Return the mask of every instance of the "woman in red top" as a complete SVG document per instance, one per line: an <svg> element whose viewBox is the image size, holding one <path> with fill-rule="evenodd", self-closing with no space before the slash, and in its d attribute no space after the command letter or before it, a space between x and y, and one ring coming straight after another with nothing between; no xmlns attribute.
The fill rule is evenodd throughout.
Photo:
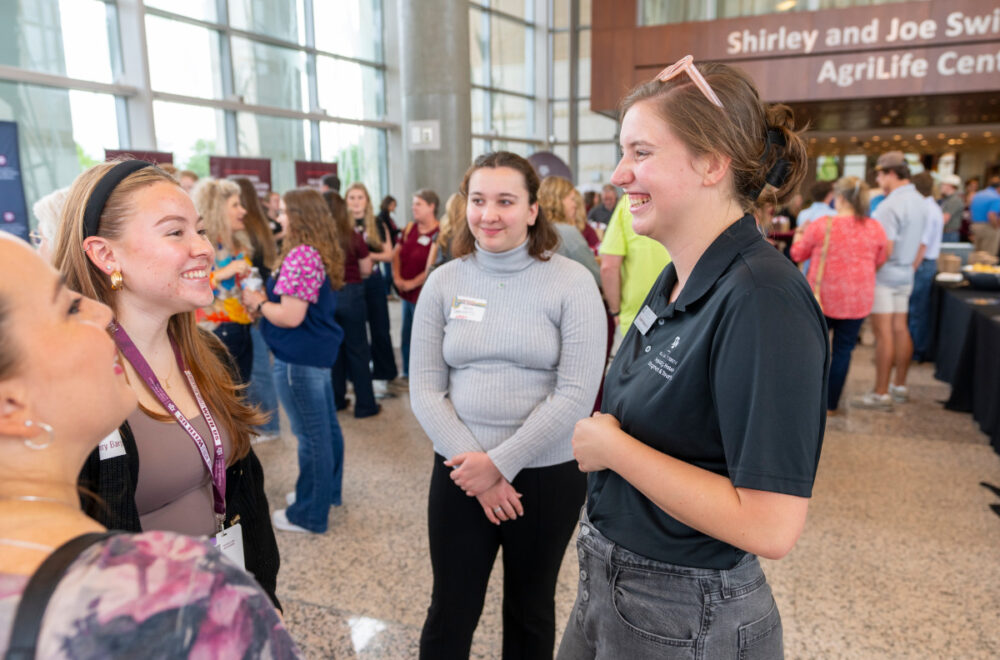
<svg viewBox="0 0 1000 660"><path fill-rule="evenodd" d="M850 363L851 353L856 344L862 322L871 310L874 298L875 272L887 258L887 237L881 225L868 216L868 186L855 176L840 178L834 186L835 215L815 220L796 230L790 256L798 263L810 259L808 279L814 291L819 290L819 298L828 326L833 332L828 394L828 415L836 413ZM829 236L825 259L823 254L827 231Z"/></svg>
<svg viewBox="0 0 1000 660"><path fill-rule="evenodd" d="M434 190L422 189L415 193L411 207L413 219L404 230L401 239L394 249L392 264L393 280L402 300L402 324L401 349L403 364L403 377L408 378L410 336L414 310L422 286L431 268L431 249L440 227L436 216L440 201Z"/></svg>
<svg viewBox="0 0 1000 660"><path fill-rule="evenodd" d="M335 405L338 411L346 408L349 402L346 397L346 381L349 376L354 385L355 399L354 414L356 418L372 417L382 410L376 402L373 387L372 374L369 366L371 355L367 327L367 307L365 298L364 279L370 276L374 264L362 233L355 230L350 219L345 201L337 192L327 191L322 194L333 217L336 237L344 254L344 286L339 292L335 319L344 331L344 339L332 370L332 381Z"/></svg>

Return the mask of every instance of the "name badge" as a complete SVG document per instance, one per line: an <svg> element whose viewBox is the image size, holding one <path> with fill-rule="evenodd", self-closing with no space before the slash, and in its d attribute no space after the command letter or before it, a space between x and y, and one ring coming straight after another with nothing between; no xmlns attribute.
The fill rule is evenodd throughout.
<svg viewBox="0 0 1000 660"><path fill-rule="evenodd" d="M486 300L463 296L455 296L452 301L449 317L451 319L466 320L480 322L483 320L487 303Z"/></svg>
<svg viewBox="0 0 1000 660"><path fill-rule="evenodd" d="M422 246L425 246L430 245L432 239L428 236L421 236L417 239L417 243Z"/></svg>
<svg viewBox="0 0 1000 660"><path fill-rule="evenodd" d="M117 429L102 440L99 445L99 456L101 461L125 455L126 453L122 439Z"/></svg>
<svg viewBox="0 0 1000 660"><path fill-rule="evenodd" d="M635 326L639 329L640 333L645 336L647 332L652 325L656 321L657 317L655 313L648 305L644 305L634 322Z"/></svg>
<svg viewBox="0 0 1000 660"><path fill-rule="evenodd" d="M213 545L224 555L230 560L244 570L246 570L244 556L244 552L242 530L240 522L216 534L213 540Z"/></svg>

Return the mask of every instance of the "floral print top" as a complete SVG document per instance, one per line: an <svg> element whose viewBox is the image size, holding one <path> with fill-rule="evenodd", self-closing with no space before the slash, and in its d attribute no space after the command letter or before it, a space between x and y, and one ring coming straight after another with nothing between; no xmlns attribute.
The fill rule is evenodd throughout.
<svg viewBox="0 0 1000 660"><path fill-rule="evenodd" d="M212 658L251 658L280 659L301 657L270 601L252 577L204 542L168 532L157 531L133 535L117 535L89 547L71 564L49 602L43 621L36 656L41 658L92 659L117 657ZM0 653L6 651L16 610L29 576L0 573Z"/></svg>
<svg viewBox="0 0 1000 660"><path fill-rule="evenodd" d="M319 251L313 247L305 244L301 244L290 250L288 254L283 261L273 291L277 295L288 295L310 303L318 302L320 288L326 280L326 271Z"/></svg>

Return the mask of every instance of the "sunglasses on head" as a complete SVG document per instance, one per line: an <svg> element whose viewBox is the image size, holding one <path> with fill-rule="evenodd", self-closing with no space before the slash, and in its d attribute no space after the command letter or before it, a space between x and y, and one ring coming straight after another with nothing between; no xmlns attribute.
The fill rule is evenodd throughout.
<svg viewBox="0 0 1000 660"><path fill-rule="evenodd" d="M689 78L704 95L707 99L720 108L724 108L723 104L702 75L693 63L693 56L687 55L675 63L665 68L656 76L656 80L662 82L666 82L670 80L684 72L688 73Z"/></svg>

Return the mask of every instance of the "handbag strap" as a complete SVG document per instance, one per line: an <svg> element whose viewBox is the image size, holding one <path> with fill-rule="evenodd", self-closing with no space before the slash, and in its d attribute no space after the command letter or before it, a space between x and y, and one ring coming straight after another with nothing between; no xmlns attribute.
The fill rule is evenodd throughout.
<svg viewBox="0 0 1000 660"><path fill-rule="evenodd" d="M78 536L68 541L58 548L42 563L29 580L22 594L12 627L9 646L5 655L6 660L34 660L43 617L49 601L68 568L82 552L94 544L115 535L117 532L94 532Z"/></svg>
<svg viewBox="0 0 1000 660"><path fill-rule="evenodd" d="M832 229L833 218L830 216L826 216L826 226L823 245L821 253L820 260L817 270L817 277L814 283L813 288L814 295L819 299L822 279L823 277Z"/></svg>

